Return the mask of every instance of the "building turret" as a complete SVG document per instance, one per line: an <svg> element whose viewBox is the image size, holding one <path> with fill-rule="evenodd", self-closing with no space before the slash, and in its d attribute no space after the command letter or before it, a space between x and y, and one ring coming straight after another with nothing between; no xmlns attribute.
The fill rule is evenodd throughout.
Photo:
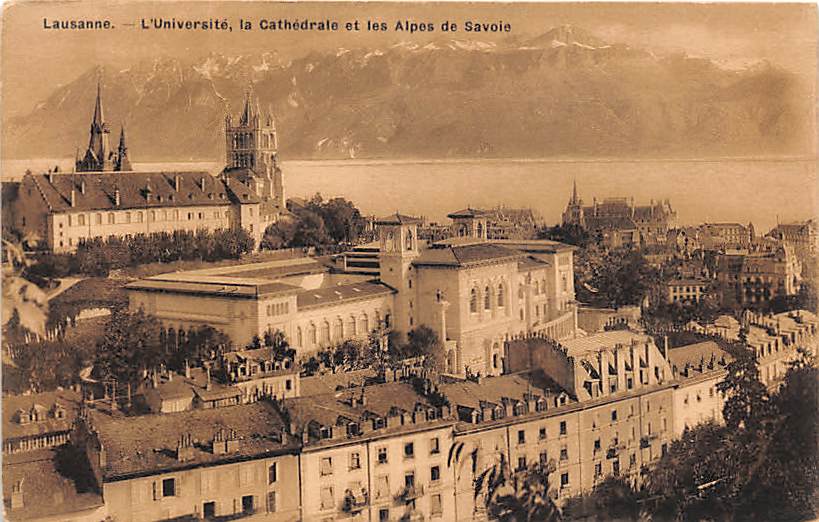
<svg viewBox="0 0 819 522"><path fill-rule="evenodd" d="M114 170L119 171L131 171L133 170L128 157L126 143L124 126L121 126L120 138L114 165Z"/></svg>
<svg viewBox="0 0 819 522"><path fill-rule="evenodd" d="M396 213L392 215L376 220L380 243L379 250L380 280L398 291L395 302L395 308L393 314L392 325L395 330L407 332L418 325L415 316L415 300L417 284L413 286L412 261L416 259L420 253L417 229L420 219Z"/></svg>

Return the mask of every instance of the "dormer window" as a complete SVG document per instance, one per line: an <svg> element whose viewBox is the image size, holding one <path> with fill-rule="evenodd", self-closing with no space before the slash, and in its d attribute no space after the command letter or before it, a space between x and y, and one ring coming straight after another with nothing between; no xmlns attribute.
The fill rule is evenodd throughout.
<svg viewBox="0 0 819 522"><path fill-rule="evenodd" d="M320 438L323 439L327 439L332 438L332 427L326 426L324 426L320 428Z"/></svg>

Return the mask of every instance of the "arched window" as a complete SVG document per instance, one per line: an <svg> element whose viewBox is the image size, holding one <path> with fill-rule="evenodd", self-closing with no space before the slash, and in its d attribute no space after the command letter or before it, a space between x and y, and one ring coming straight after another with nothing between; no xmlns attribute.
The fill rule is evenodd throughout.
<svg viewBox="0 0 819 522"><path fill-rule="evenodd" d="M340 340L344 338L343 324L343 320L339 316L334 323L333 339Z"/></svg>
<svg viewBox="0 0 819 522"><path fill-rule="evenodd" d="M78 217L78 225L80 226L84 226L85 224L85 215L83 214L79 214Z"/></svg>
<svg viewBox="0 0 819 522"><path fill-rule="evenodd" d="M113 213L109 213L108 216L108 224L115 224L115 214Z"/></svg>
<svg viewBox="0 0 819 522"><path fill-rule="evenodd" d="M351 316L348 321L348 323L346 329L347 335L348 337L352 337L356 336L357 332L357 328L356 321L355 317Z"/></svg>
<svg viewBox="0 0 819 522"><path fill-rule="evenodd" d="M369 327L369 322L367 314L363 314L360 320L360 331L364 334L370 333L369 332L370 328Z"/></svg>
<svg viewBox="0 0 819 522"><path fill-rule="evenodd" d="M95 216L95 224L97 225L101 225L102 223L102 215L101 213L97 213Z"/></svg>
<svg viewBox="0 0 819 522"><path fill-rule="evenodd" d="M324 321L322 325L321 334L321 342L325 343L329 343L330 339L330 324L326 321Z"/></svg>
<svg viewBox="0 0 819 522"><path fill-rule="evenodd" d="M311 323L309 327L309 334L308 338L311 345L316 345L317 343L317 329L315 324Z"/></svg>
<svg viewBox="0 0 819 522"><path fill-rule="evenodd" d="M524 294L523 284L521 282L518 287L518 298L523 300Z"/></svg>
<svg viewBox="0 0 819 522"><path fill-rule="evenodd" d="M412 250L413 246L413 235L411 230L407 230L407 232L405 242L405 249L409 251L410 250Z"/></svg>
<svg viewBox="0 0 819 522"><path fill-rule="evenodd" d="M490 310L491 308L491 288L488 286L486 286L484 292L484 309L486 310Z"/></svg>
<svg viewBox="0 0 819 522"><path fill-rule="evenodd" d="M482 238L484 229L483 224L479 222L477 228L477 236L478 238Z"/></svg>
<svg viewBox="0 0 819 522"><path fill-rule="evenodd" d="M469 305L471 314L472 313L476 313L477 312L478 302L478 293L476 288L472 288L470 294L470 305Z"/></svg>
<svg viewBox="0 0 819 522"><path fill-rule="evenodd" d="M499 358L498 353L494 353L492 357L492 364L494 369L496 369L500 366L498 366L499 362Z"/></svg>
<svg viewBox="0 0 819 522"><path fill-rule="evenodd" d="M301 327L297 327L297 346L301 347L303 344L302 330Z"/></svg>
<svg viewBox="0 0 819 522"><path fill-rule="evenodd" d="M498 284L497 295L497 306L501 308L505 306L505 296L503 283Z"/></svg>

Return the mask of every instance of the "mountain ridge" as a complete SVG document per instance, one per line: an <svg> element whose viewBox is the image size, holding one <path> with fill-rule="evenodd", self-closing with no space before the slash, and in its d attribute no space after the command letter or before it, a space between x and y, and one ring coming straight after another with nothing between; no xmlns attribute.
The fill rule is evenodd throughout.
<svg viewBox="0 0 819 522"><path fill-rule="evenodd" d="M793 75L766 62L741 70L725 70L711 60L678 54L657 56L651 51L604 40L573 26L558 26L532 39L485 42L461 38L399 43L386 47L313 52L289 61L271 51L231 56L212 52L202 59L160 58L132 64L92 68L73 81L58 88L29 114L7 121L3 136L6 158L66 156L85 148L97 79L101 81L107 119L115 138L121 123L125 123L132 161L215 160L224 157L223 116L239 111L248 85L276 118L282 156L291 159L382 158L581 157L702 157L766 154L797 155L809 146L810 129L803 116L810 110Z"/></svg>

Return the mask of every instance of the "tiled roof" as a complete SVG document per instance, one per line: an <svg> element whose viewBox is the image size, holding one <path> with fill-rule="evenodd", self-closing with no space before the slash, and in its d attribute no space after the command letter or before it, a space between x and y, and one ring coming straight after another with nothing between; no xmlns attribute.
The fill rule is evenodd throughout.
<svg viewBox="0 0 819 522"><path fill-rule="evenodd" d="M316 395L335 393L338 387L347 388L354 386L363 386L367 381L376 377L376 371L370 368L366 369L312 376L300 379L300 393L301 397Z"/></svg>
<svg viewBox="0 0 819 522"><path fill-rule="evenodd" d="M288 410L297 430L301 430L311 421L315 421L324 426L334 426L341 415L354 421L361 420L365 417L365 412L370 412L379 416L386 418L393 408L398 408L412 413L417 403L428 407L432 406L424 397L417 393L410 384L399 382L393 382L365 387L366 405L358 404L353 407L349 401L351 397L360 397L361 388L354 388L339 392L289 399L285 401Z"/></svg>
<svg viewBox="0 0 819 522"><path fill-rule="evenodd" d="M686 364L698 365L702 362L708 363L713 355L716 361L724 359L726 362L734 359L729 353L721 349L717 343L713 341L706 341L670 349L668 353L669 363L682 371Z"/></svg>
<svg viewBox="0 0 819 522"><path fill-rule="evenodd" d="M420 223L423 221L419 218L396 213L380 218L376 219L375 224L378 225L391 225L414 224Z"/></svg>
<svg viewBox="0 0 819 522"><path fill-rule="evenodd" d="M395 292L395 290L379 282L373 281L367 282L360 282L310 290L303 290L297 296L297 304L299 310L331 305L345 301L372 297L380 295L387 295Z"/></svg>
<svg viewBox="0 0 819 522"><path fill-rule="evenodd" d="M299 291L299 287L275 281L201 276L190 276L179 274L166 274L132 282L126 285L126 289L167 292L218 295L226 297L251 298L261 295L280 294L285 295L294 293Z"/></svg>
<svg viewBox="0 0 819 522"><path fill-rule="evenodd" d="M80 515L103 506L104 502L100 493L94 490L79 492L72 479L62 475L56 470L55 451L47 449L30 452L3 456L3 495L5 507L4 511L7 518L14 521L23 520L61 520L88 519ZM10 503L13 484L22 482L23 507L12 510ZM95 519L102 519L105 513L101 513Z"/></svg>
<svg viewBox="0 0 819 522"><path fill-rule="evenodd" d="M631 344L632 340L638 343L643 343L650 340L649 336L644 335L625 330L614 330L603 332L588 336L561 341L560 344L568 350L568 355L572 356L576 354L581 354L589 352L595 352L605 348L613 348L618 344L626 346Z"/></svg>
<svg viewBox="0 0 819 522"><path fill-rule="evenodd" d="M438 245L422 252L420 256L414 260L413 264L421 266L438 266L461 267L471 266L491 262L508 262L515 261L524 257L523 253L498 245L484 242L475 244L444 246Z"/></svg>
<svg viewBox="0 0 819 522"><path fill-rule="evenodd" d="M258 197L246 186L235 181L225 183L206 172L121 172L57 174L34 174L27 175L41 192L52 211L76 211L157 208L184 206L218 206L233 203L259 203ZM117 190L120 198L119 206L115 203ZM71 201L72 188L75 203L72 208ZM179 191L175 188L178 179Z"/></svg>
<svg viewBox="0 0 819 522"><path fill-rule="evenodd" d="M104 479L110 479L136 474L147 474L197 465L204 465L236 460L249 457L279 454L293 450L297 447L297 441L287 436L282 444L283 420L272 404L265 400L249 404L208 409L198 409L176 413L144 415L131 417L113 417L93 410L89 413L93 426L106 450L106 459L102 469ZM211 441L219 429L234 430L239 440L239 449L235 452L219 455L211 452ZM176 456L176 450L179 439L184 435L191 435L194 445L190 461L180 462Z"/></svg>
<svg viewBox="0 0 819 522"><path fill-rule="evenodd" d="M448 214L448 218L465 218L484 217L488 217L493 214L489 211L484 210L469 208L464 209L460 210Z"/></svg>
<svg viewBox="0 0 819 522"><path fill-rule="evenodd" d="M3 435L5 439L29 436L70 430L80 404L80 395L74 391L65 390L27 395L8 395L3 397L2 404L3 426ZM18 410L30 411L34 407L46 414L46 420L21 424L17 420ZM58 403L65 410L65 419L54 419L52 408Z"/></svg>
<svg viewBox="0 0 819 522"><path fill-rule="evenodd" d="M502 403L502 398L506 397L516 400L524 400L524 394L531 392L536 395L546 396L548 394L557 395L564 391L561 387L541 372L535 374L514 374L483 378L480 383L468 380L440 385L441 392L445 394L453 406L463 406L478 409L482 401L497 404Z"/></svg>

